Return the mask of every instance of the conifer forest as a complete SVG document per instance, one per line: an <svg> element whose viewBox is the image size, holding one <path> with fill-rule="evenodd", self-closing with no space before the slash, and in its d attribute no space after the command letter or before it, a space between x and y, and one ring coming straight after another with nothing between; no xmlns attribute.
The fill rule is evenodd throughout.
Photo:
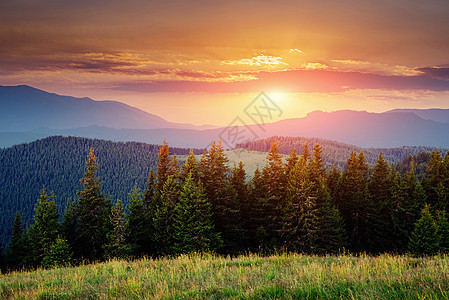
<svg viewBox="0 0 449 300"><path fill-rule="evenodd" d="M149 172L146 187L143 191L136 186L129 186L129 205L124 206L120 200L113 201L105 196L97 172L100 164L92 148L87 156L84 175L81 179L82 187L77 193L79 197L69 202L62 217L55 203L56 196L49 187L43 187L35 205L32 225L25 227L18 212L11 226L12 235L2 259L2 269L46 267L115 258L171 256L195 252L210 252L233 255L250 252L266 254L282 251L322 255L348 251L354 253L409 253L414 256L432 255L449 251L449 221L446 213L449 193L449 156L433 150L425 175L418 181L415 175L412 157L409 170L402 175L385 161L382 152L370 172L364 153L351 152L343 170L336 167L325 169L321 145L315 144L311 150L306 145L298 152L291 150L287 160L282 159L277 141L273 141L266 159L266 166L256 170L249 181L241 162L231 168L227 166L227 158L220 142L215 143L197 159L192 151L183 165L179 163L176 155L172 155L166 141L159 149L156 169Z"/></svg>

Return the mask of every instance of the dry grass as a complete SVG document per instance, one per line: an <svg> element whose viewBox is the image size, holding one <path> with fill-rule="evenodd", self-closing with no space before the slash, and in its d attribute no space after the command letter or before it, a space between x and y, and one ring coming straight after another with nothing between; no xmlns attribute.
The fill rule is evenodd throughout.
<svg viewBox="0 0 449 300"><path fill-rule="evenodd" d="M319 298L328 299L449 299L449 257L443 256L420 259L404 256L381 255L377 257L344 255L323 257L286 254L264 257L252 254L234 258L211 255L191 254L174 258L150 259L142 259L133 261L117 260L74 267L9 273L0 277L0 298L37 299L143 299L204 299L234 298L239 299L315 299Z"/></svg>

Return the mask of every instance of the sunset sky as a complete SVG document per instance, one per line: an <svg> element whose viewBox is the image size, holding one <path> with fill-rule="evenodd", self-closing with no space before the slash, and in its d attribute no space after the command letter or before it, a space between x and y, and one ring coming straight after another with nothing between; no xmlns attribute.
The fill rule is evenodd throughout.
<svg viewBox="0 0 449 300"><path fill-rule="evenodd" d="M347 109L380 112L395 108L449 108L449 0L311 1L232 1L171 1L103 0L97 1L33 0L0 0L0 86L25 84L51 92L100 100L117 100L158 115L170 121L202 124L227 125L263 90L284 110L281 118L301 117L313 110L329 111Z"/></svg>

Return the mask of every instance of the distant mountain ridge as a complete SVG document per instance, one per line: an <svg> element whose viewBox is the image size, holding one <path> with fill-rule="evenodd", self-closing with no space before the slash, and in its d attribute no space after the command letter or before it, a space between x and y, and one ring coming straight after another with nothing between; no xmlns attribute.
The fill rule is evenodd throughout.
<svg viewBox="0 0 449 300"><path fill-rule="evenodd" d="M0 147L6 147L54 135L75 136L103 139L114 141L134 141L160 145L164 139L174 147L187 147L204 148L214 140L222 138L225 146L231 149L236 143L275 136L284 136L318 138L336 141L362 147L385 148L409 146L449 147L449 109L401 109L380 113L346 110L331 112L315 111L302 118L294 118L263 124L262 128L258 125L241 126L238 131L254 133L239 139L228 139L228 127L214 128L169 122L157 116L119 102L109 101L95 101L91 99L56 95L26 86L0 87Z"/></svg>
<svg viewBox="0 0 449 300"><path fill-rule="evenodd" d="M47 92L24 85L19 86L0 86L0 131L5 132L20 132L34 130L41 128L56 129L63 129L94 126L103 126L116 129L145 129L168 128L202 128L204 127L187 124L183 124L173 123L155 115L117 101L95 101L89 98L77 98L69 96L63 96Z"/></svg>
<svg viewBox="0 0 449 300"><path fill-rule="evenodd" d="M426 120L432 120L441 123L449 123L449 109L445 109L434 108L430 109L396 109L385 112L388 113L413 113L418 116Z"/></svg>

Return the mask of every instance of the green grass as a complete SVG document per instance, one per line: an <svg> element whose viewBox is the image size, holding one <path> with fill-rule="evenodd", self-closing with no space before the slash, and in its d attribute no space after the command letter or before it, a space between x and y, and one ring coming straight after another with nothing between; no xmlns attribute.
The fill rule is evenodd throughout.
<svg viewBox="0 0 449 300"><path fill-rule="evenodd" d="M421 259L405 256L382 255L377 257L344 255L323 257L294 254L285 254L263 257L252 254L233 258L210 255L193 254L180 256L176 258L142 259L133 261L117 260L73 267L25 272L14 272L0 276L0 298L37 299L142 299L189 299L193 298L219 299L223 298L246 299L336 299L449 299L449 256L440 256Z"/></svg>

